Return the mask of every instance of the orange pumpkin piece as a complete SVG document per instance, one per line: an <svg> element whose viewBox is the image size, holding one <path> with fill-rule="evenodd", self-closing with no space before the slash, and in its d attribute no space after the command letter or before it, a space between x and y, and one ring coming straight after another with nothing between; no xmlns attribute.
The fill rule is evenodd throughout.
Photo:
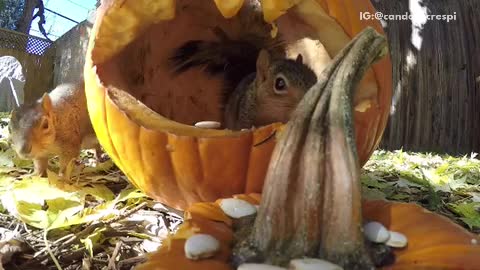
<svg viewBox="0 0 480 270"><path fill-rule="evenodd" d="M480 269L480 238L464 229L447 218L431 212L415 204L399 203L387 203L383 201L373 201L364 203L363 209L365 218L377 221L383 224L390 230L404 233L408 239L408 248L395 250L396 258L396 262L394 267L384 269L422 269L421 267L432 269Z"/></svg>
<svg viewBox="0 0 480 270"><path fill-rule="evenodd" d="M184 252L184 247L186 240L181 239L171 240L169 248L162 250L150 257L151 263L150 261L141 266L137 267L137 269L160 270L174 269L179 270L231 270L231 268L226 261L228 255L228 250L225 245L222 245L221 252L212 259L195 261L187 259Z"/></svg>
<svg viewBox="0 0 480 270"><path fill-rule="evenodd" d="M218 208L216 204L212 203L204 203L202 204L194 204L185 212L185 216L188 220L189 219L198 215L199 216L203 216L216 221L220 221L225 223L229 225L231 225L231 220L222 210Z"/></svg>
<svg viewBox="0 0 480 270"><path fill-rule="evenodd" d="M429 211L415 204L384 201L363 201L363 216L365 220L377 221L385 225L389 230L403 233L407 238L409 243L405 249L394 249L396 259L395 264L381 268L387 270L411 270L415 269L454 270L475 270L480 268L480 245L474 243L480 243L480 237L471 233L444 217ZM190 270L205 269L214 270L233 269L225 259L230 254L224 254L227 250L224 246L231 246L233 242L233 231L227 223L211 220L207 224L208 216L199 216L192 218L186 218L185 223L179 226L184 229L198 228L197 232L210 234L220 240L222 244L222 251L216 257L199 261L192 261L185 257L183 246L186 238L172 240L170 247L164 245L156 252L151 254L146 262L138 266L136 270ZM260 194L242 194L233 196L258 205ZM186 211L187 212L191 209L203 208L202 203L197 203L190 206ZM219 201L213 206L221 211L218 205Z"/></svg>

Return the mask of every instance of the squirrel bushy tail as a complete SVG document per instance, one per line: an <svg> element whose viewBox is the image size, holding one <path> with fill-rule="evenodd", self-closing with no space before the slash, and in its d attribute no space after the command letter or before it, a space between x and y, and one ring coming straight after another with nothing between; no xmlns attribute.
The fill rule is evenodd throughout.
<svg viewBox="0 0 480 270"><path fill-rule="evenodd" d="M240 81L248 75L256 71L256 61L261 49L267 49L279 53L284 54L283 43L280 38L271 38L269 34L246 34L240 38L235 40L229 38L223 30L216 26L213 30L219 41L192 40L187 42L175 50L170 60L173 65L174 74L179 74L196 67L204 67L206 72L212 76L223 75L227 84L227 88L231 89L237 86Z"/></svg>

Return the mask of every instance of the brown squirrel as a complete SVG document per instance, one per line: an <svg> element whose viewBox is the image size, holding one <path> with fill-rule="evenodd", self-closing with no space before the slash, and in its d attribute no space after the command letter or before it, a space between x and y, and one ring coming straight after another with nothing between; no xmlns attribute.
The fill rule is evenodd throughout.
<svg viewBox="0 0 480 270"><path fill-rule="evenodd" d="M256 64L257 70L243 79L229 97L224 114L225 127L229 129L243 129L255 126L267 125L276 122L287 122L292 112L308 90L317 82L317 77L313 70L303 64L303 59L300 53L295 60L287 59L272 59L267 50L261 50Z"/></svg>
<svg viewBox="0 0 480 270"><path fill-rule="evenodd" d="M99 144L94 131L88 114L83 80L77 84L60 84L49 93L46 93L39 99L32 104L24 104L12 111L9 127L10 138L9 139L12 147L21 158L33 159L34 165L35 173L45 177L48 164L48 158L55 155L59 156L60 167L59 174L63 174L69 162L78 157L82 148L94 148L96 159L101 153L101 148Z"/></svg>
<svg viewBox="0 0 480 270"><path fill-rule="evenodd" d="M268 31L263 31L256 29L250 31L246 25L246 34L237 40L230 39L224 31L218 27L212 28L219 41L211 41L193 40L187 42L174 51L170 59L173 63L174 74L181 73L191 68L203 66L209 75L222 75L225 80L225 95L224 127L231 129L240 129L269 124L275 122L287 122L291 113L308 89L316 83L317 77L313 70L303 64L302 54L295 61L286 59L285 45L280 36L272 39Z"/></svg>

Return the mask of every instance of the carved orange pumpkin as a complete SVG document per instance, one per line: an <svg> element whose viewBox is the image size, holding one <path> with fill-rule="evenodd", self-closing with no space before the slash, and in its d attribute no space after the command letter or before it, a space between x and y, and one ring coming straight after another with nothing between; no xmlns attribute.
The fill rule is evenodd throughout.
<svg viewBox="0 0 480 270"><path fill-rule="evenodd" d="M409 203L401 203L382 201L364 201L363 208L363 217L368 220L378 221L385 225L389 230L401 232L406 235L409 242L406 248L394 250L396 258L395 263L381 269L390 270L430 269L441 270L455 269L470 270L478 269L480 263L480 238L457 225L446 218L428 211L417 205ZM172 269L185 270L234 270L228 262L231 252L230 248L233 242L232 220L224 214L219 205L221 200L218 200L214 203L194 203L185 211L185 221L174 235L168 238L165 243L157 252L150 254L146 263L138 266L136 270L168 270ZM221 250L214 258L195 261L186 258L184 248L186 240L192 235L198 233L210 234L221 242ZM260 194L242 194L233 197L247 201L253 204L260 204Z"/></svg>
<svg viewBox="0 0 480 270"><path fill-rule="evenodd" d="M84 72L89 113L95 130L102 146L133 184L157 200L178 209L184 209L190 202L209 201L239 193L261 192L270 157L275 144L275 133L281 131L283 125L278 123L262 127L254 131L235 132L226 130L199 129L192 126L194 122L209 120L222 122L222 114L220 94L222 81L205 75L201 70L192 70L176 77L171 76L166 60L173 49L192 39L212 39L209 27L221 24L227 33L235 34L239 26L234 16L244 1L170 0L158 1L136 0L106 0L100 7L90 40ZM369 0L344 1L330 0L305 0L301 1L285 0L261 0L265 18L269 23L275 20L279 32L283 34L288 44L304 40L308 46L308 38L320 41L315 55L306 58L316 71L320 70L358 33L367 26L373 26L378 32L384 33L378 21L370 20L360 20L359 12L375 12ZM391 96L391 62L386 56L367 72L355 96L356 104L360 111L355 111L355 125L358 154L362 165L367 161L379 142L387 121Z"/></svg>

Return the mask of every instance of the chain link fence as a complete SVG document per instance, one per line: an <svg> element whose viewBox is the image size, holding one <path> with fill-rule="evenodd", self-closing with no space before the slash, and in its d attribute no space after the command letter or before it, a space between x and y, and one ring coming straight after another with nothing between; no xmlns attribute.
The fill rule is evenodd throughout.
<svg viewBox="0 0 480 270"><path fill-rule="evenodd" d="M42 38L28 35L6 29L0 28L0 56L13 56L21 63L23 72L26 79L23 91L25 94L25 98L24 102L30 102L41 96L44 93L52 89L53 83L54 73L55 43Z"/></svg>
<svg viewBox="0 0 480 270"><path fill-rule="evenodd" d="M25 52L30 54L37 55L41 56L48 52L48 49L53 46L53 43L45 39L39 38L40 37L31 36L21 33L5 29L0 28L0 48L5 49L11 49Z"/></svg>

